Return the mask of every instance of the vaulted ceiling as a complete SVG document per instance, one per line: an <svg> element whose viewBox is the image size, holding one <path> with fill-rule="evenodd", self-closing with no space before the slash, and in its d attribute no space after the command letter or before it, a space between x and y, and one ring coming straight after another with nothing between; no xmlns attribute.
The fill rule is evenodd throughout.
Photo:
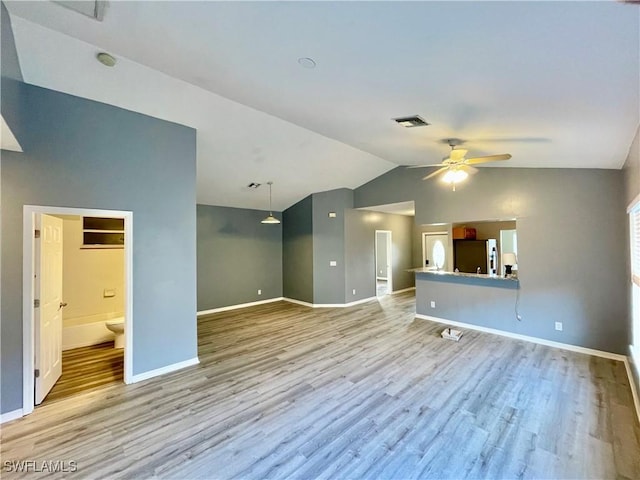
<svg viewBox="0 0 640 480"><path fill-rule="evenodd" d="M448 153L447 138L460 138L472 156L509 152L513 158L499 167L621 168L640 120L640 10L637 5L614 2L382 2L107 2L100 22L53 2L8 2L24 79L30 83L107 103L194 127L198 130L198 202L250 208L265 208L267 190L246 188L250 182L274 181L274 209L284 209L310 193L343 187L354 188L398 165L439 162ZM431 126L404 129L391 118L419 113ZM114 69L105 67L94 59L99 50L109 52L119 59Z"/></svg>

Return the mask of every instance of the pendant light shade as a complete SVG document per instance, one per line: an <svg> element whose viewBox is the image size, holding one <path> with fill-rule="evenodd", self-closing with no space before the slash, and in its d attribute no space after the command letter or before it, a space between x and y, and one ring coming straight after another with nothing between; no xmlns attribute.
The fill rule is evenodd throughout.
<svg viewBox="0 0 640 480"><path fill-rule="evenodd" d="M280 220L273 216L272 207L272 187L273 181L268 181L270 182L267 182L269 186L269 214L266 218L261 221L262 224L281 224Z"/></svg>

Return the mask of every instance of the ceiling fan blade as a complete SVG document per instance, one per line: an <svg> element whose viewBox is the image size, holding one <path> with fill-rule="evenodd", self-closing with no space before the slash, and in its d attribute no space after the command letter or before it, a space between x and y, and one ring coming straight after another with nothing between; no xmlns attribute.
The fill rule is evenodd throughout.
<svg viewBox="0 0 640 480"><path fill-rule="evenodd" d="M459 161L463 159L468 151L469 150L463 149L453 149L450 153L449 157L454 163Z"/></svg>
<svg viewBox="0 0 640 480"><path fill-rule="evenodd" d="M426 180L431 178L449 169L448 167L443 167L439 169L424 177L423 178L422 180Z"/></svg>
<svg viewBox="0 0 640 480"><path fill-rule="evenodd" d="M465 164L463 164L458 167L459 168L469 174L475 174L479 172L479 169Z"/></svg>
<svg viewBox="0 0 640 480"><path fill-rule="evenodd" d="M405 167L409 169L422 168L433 167L440 166L444 166L444 164L443 163L439 163L437 164L433 164L417 165L413 165L407 166Z"/></svg>
<svg viewBox="0 0 640 480"><path fill-rule="evenodd" d="M508 160L513 157L509 154L501 154L497 155L493 155L466 159L465 164L469 165L478 164L496 161Z"/></svg>

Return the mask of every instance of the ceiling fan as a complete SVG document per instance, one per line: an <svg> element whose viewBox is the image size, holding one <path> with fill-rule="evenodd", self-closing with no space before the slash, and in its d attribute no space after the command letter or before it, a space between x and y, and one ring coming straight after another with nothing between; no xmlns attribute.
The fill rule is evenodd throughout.
<svg viewBox="0 0 640 480"><path fill-rule="evenodd" d="M503 154L493 155L471 158L466 158L467 150L455 148L459 143L453 140L449 140L448 143L451 148L450 155L444 159L441 163L435 164L408 166L407 168L441 167L423 178L423 181L442 174L442 180L446 183L451 184L454 192L456 184L464 180L471 174L476 174L479 170L471 165L507 160L511 158L511 154Z"/></svg>

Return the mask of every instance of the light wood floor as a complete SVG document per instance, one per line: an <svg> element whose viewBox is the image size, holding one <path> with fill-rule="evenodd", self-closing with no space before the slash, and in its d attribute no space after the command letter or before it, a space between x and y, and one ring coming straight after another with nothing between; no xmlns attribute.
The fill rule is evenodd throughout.
<svg viewBox="0 0 640 480"><path fill-rule="evenodd" d="M2 459L76 460L79 478L292 478L296 479L523 478L597 478L640 479L640 429L622 363L467 330L459 344L438 338L441 325L414 318L414 296L410 293L395 295L347 309L312 309L282 302L208 316L199 321L200 365L133 385L116 385L44 405L31 415L2 427Z"/></svg>
<svg viewBox="0 0 640 480"><path fill-rule="evenodd" d="M123 383L124 360L123 349L115 349L112 341L102 344L63 351L62 359L62 374L60 378L43 402L50 402L73 396L79 393L99 389L112 384Z"/></svg>

